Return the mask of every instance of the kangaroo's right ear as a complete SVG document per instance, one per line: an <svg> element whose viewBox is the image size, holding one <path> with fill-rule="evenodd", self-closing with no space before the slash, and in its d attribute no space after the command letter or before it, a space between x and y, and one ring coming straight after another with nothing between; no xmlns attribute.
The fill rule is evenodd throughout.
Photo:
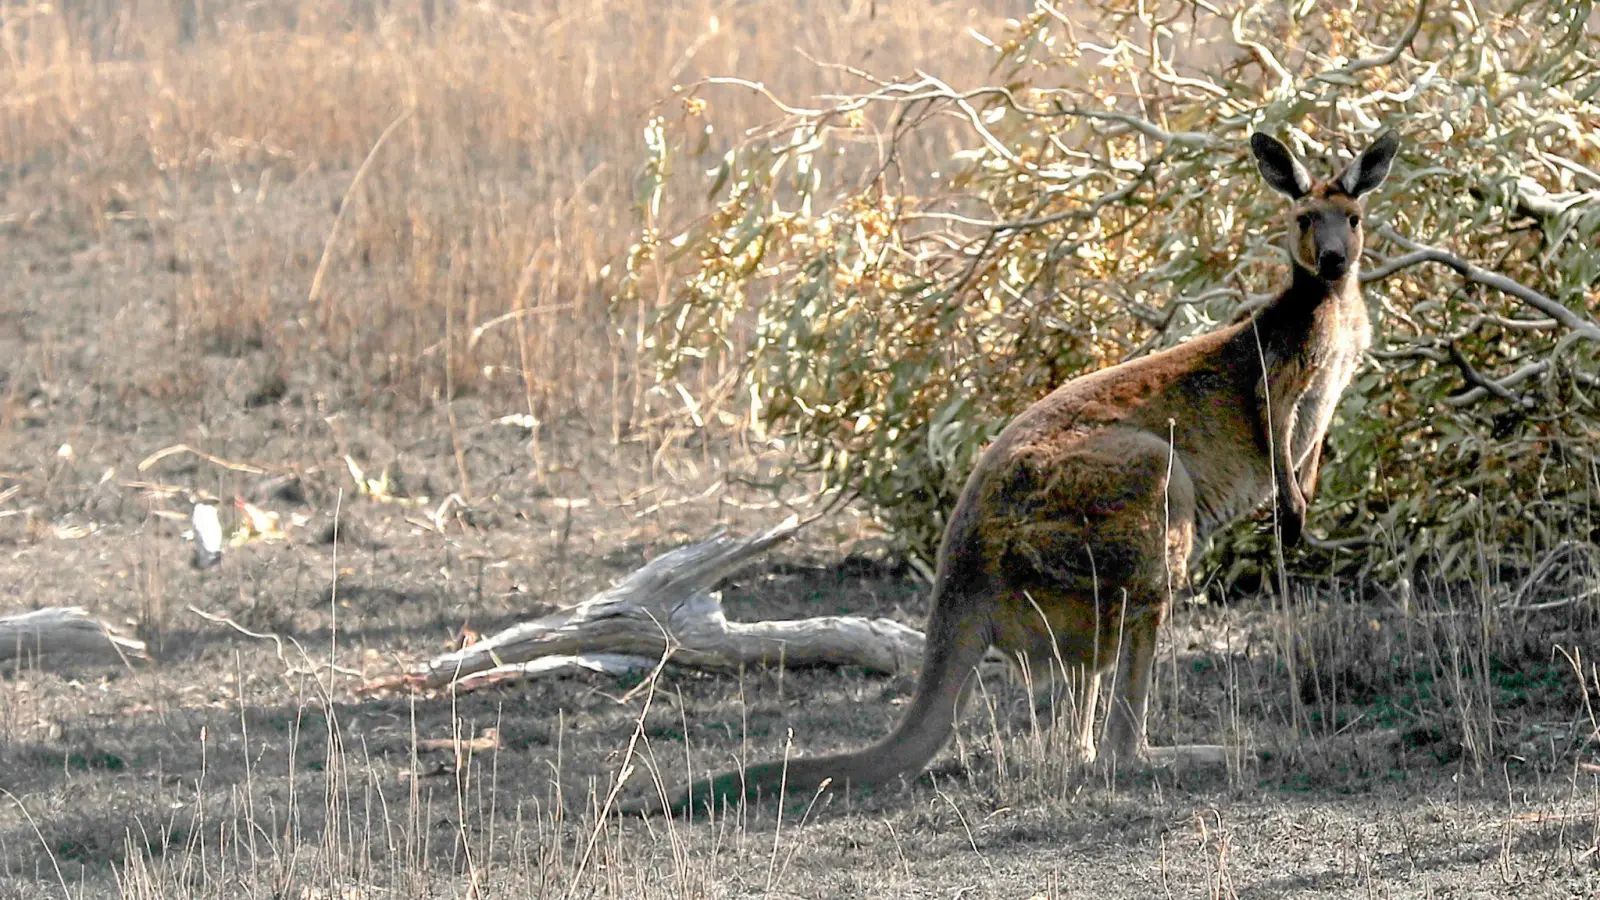
<svg viewBox="0 0 1600 900"><path fill-rule="evenodd" d="M1263 133L1257 132L1251 136L1251 146L1258 163L1259 171L1270 186L1294 200L1304 197L1311 191L1312 185L1311 177L1306 169L1294 156L1287 146L1277 139Z"/></svg>
<svg viewBox="0 0 1600 900"><path fill-rule="evenodd" d="M1392 129L1382 135L1342 172L1335 180L1339 187L1350 197L1357 198L1379 187L1387 176L1399 145L1399 135Z"/></svg>

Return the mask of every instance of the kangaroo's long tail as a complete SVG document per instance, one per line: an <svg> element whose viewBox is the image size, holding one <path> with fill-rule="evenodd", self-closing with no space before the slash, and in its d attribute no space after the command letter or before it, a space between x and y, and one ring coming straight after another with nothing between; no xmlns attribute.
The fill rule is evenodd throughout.
<svg viewBox="0 0 1600 900"><path fill-rule="evenodd" d="M864 749L838 754L763 762L744 769L724 772L679 788L656 793L620 807L625 813L640 814L668 811L680 815L692 809L716 809L727 803L760 797L808 795L823 788L866 787L882 784L900 776L922 771L952 734L955 721L967 701L969 679L993 640L987 611L966 597L935 597L926 635L925 656L915 695L903 718L889 735Z"/></svg>

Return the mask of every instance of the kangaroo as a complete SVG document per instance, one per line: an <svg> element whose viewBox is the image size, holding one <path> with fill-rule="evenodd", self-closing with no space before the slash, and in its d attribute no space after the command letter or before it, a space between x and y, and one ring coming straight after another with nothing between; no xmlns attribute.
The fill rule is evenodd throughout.
<svg viewBox="0 0 1600 900"><path fill-rule="evenodd" d="M970 695L975 667L991 646L1021 663L1062 665L1075 688L1079 746L1087 759L1114 766L1187 761L1213 764L1226 761L1225 747L1205 745L1150 747L1145 734L1157 632L1187 580L1191 558L1216 530L1275 498L1283 544L1298 543L1317 480L1323 440L1336 406L1372 336L1358 277L1365 195L1382 185L1399 145L1398 135L1389 130L1330 181L1315 181L1283 142L1255 133L1250 144L1264 181L1291 200L1288 223L1291 276L1288 286L1249 319L1167 350L1073 379L1018 415L986 450L965 484L940 543L920 679L905 716L886 738L859 751L760 763L624 806L634 813L687 810L766 795L877 785L920 772L947 741ZM1099 754L1092 723L1102 675L1114 670L1114 691Z"/></svg>

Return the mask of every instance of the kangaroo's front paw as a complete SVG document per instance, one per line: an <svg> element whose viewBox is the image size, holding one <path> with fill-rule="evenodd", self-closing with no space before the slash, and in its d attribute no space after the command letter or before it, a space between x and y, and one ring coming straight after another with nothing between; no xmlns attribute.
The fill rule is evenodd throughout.
<svg viewBox="0 0 1600 900"><path fill-rule="evenodd" d="M1306 523L1308 505L1304 497L1296 493L1289 493L1280 500L1278 512L1280 541L1283 547L1287 548L1297 546L1302 540Z"/></svg>

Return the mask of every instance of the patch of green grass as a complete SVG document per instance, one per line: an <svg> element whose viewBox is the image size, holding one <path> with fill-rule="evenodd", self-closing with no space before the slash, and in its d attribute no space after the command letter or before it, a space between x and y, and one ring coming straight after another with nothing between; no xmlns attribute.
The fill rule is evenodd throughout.
<svg viewBox="0 0 1600 900"><path fill-rule="evenodd" d="M68 769L81 772L93 770L117 772L127 768L124 759L119 755L103 749L92 749L81 751L72 751L66 754L65 762Z"/></svg>

